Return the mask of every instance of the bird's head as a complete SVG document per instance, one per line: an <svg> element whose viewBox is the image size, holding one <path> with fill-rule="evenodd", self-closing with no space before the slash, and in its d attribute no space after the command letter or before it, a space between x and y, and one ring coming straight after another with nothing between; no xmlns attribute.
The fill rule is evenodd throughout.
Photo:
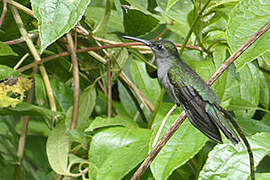
<svg viewBox="0 0 270 180"><path fill-rule="evenodd" d="M128 36L122 36L122 38L127 39L133 40L136 41L141 42L150 47L157 58L165 58L171 56L178 56L178 52L175 45L170 41L166 40L161 40L149 41L142 39L132 37Z"/></svg>

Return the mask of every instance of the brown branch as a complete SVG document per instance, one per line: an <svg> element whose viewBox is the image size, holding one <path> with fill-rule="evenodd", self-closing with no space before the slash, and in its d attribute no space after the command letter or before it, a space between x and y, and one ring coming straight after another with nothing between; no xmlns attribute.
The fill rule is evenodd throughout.
<svg viewBox="0 0 270 180"><path fill-rule="evenodd" d="M111 118L112 112L112 92L111 77L111 61L109 58L107 61L108 77L108 117Z"/></svg>
<svg viewBox="0 0 270 180"><path fill-rule="evenodd" d="M3 22L7 11L7 0L3 0L3 9L0 20L0 29L1 27Z"/></svg>
<svg viewBox="0 0 270 180"><path fill-rule="evenodd" d="M125 43L113 44L101 46L93 47L78 49L77 48L76 53L80 53L84 52L93 51L110 48L115 48L124 47L133 46L144 45L144 44L136 42L132 42L128 43ZM60 57L66 56L70 54L69 52L63 52L58 54L46 57L41 60L40 61L31 63L23 67L18 69L18 72L22 72L27 70L31 68L36 65L44 63L57 58ZM202 49L199 47L195 46L187 45L186 48L191 49L197 50L201 51ZM177 44L177 47L181 47L182 46L181 44Z"/></svg>
<svg viewBox="0 0 270 180"><path fill-rule="evenodd" d="M72 63L73 67L73 71L74 85L74 93L73 97L74 99L73 108L72 119L70 127L70 131L71 130L75 129L77 120L79 105L79 72L77 56L75 51L75 47L73 42L72 37L70 33L67 33L67 35L68 49L71 54Z"/></svg>
<svg viewBox="0 0 270 180"><path fill-rule="evenodd" d="M138 180L145 171L149 166L153 160L155 158L171 137L180 126L186 117L185 112L182 112L172 126L165 134L159 142L149 154L142 164L141 165L134 174L132 178L130 179L134 180ZM270 28L270 22L266 24L258 31L242 46L226 60L222 66L210 77L207 83L210 86L214 83L219 76L228 68L228 66L232 64L236 59L238 57L251 45L264 33Z"/></svg>
<svg viewBox="0 0 270 180"><path fill-rule="evenodd" d="M25 147L26 139L28 128L29 120L29 116L24 116L23 119L23 126L21 131L18 145L17 154L18 160L18 164L16 166L14 173L14 177L20 177L21 171L22 163L24 152ZM29 94L28 94L26 102L31 104L33 100L34 94L34 82L33 85L31 89L29 90ZM36 73L37 69L38 68L33 68L33 73Z"/></svg>
<svg viewBox="0 0 270 180"><path fill-rule="evenodd" d="M4 42L4 43L8 45L12 45L24 42L25 41L23 37L22 37L18 39L17 39ZM32 33L28 34L28 37L31 39L38 37L38 33Z"/></svg>
<svg viewBox="0 0 270 180"><path fill-rule="evenodd" d="M16 7L16 8L21 10L27 14L33 17L34 17L34 15L31 9L28 8L22 5L15 1L11 0L7 0L8 3L13 6Z"/></svg>

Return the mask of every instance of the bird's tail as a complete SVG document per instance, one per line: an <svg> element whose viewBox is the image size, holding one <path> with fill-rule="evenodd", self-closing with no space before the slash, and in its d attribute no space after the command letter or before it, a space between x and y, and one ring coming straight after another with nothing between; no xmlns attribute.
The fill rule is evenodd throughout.
<svg viewBox="0 0 270 180"><path fill-rule="evenodd" d="M234 144L236 144L241 141L231 126L228 122L227 120L219 110L218 106L220 105L214 104L207 104L205 108L206 108L206 112L210 115L209 116L217 127L221 130L226 137L227 138Z"/></svg>

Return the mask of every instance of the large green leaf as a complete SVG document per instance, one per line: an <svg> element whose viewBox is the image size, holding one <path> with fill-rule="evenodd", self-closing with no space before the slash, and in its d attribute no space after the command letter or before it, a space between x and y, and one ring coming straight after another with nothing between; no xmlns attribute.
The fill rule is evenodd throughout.
<svg viewBox="0 0 270 180"><path fill-rule="evenodd" d="M237 121L239 124L241 128L244 132L246 136L250 136L255 134L259 132L270 132L270 126L265 123L262 121L252 119L248 119L238 118Z"/></svg>
<svg viewBox="0 0 270 180"><path fill-rule="evenodd" d="M131 66L131 72L132 78L137 86L150 101L154 104L156 103L160 94L161 90L158 80L150 78L146 71L145 64L142 62L136 61L132 61Z"/></svg>
<svg viewBox="0 0 270 180"><path fill-rule="evenodd" d="M89 156L89 179L104 180L111 179L115 180L120 179L124 176L131 170L137 166L147 155L147 152L150 135L150 130L138 128L122 127L113 127L104 130L96 134L93 138L90 145Z"/></svg>
<svg viewBox="0 0 270 180"><path fill-rule="evenodd" d="M204 146L208 138L195 128L191 124L187 119L176 132L163 148L152 163L151 166L151 170L153 174L156 179L167 179L172 173L176 169L181 166L198 153L200 149ZM161 113L159 112L155 119L154 127L155 127L151 137L150 146L152 146L153 141L155 137L161 122L165 116L167 112L165 113ZM163 130L160 137L161 138L170 127L177 118L179 113L178 114L174 114L169 117ZM167 109L173 105L163 104L160 108L163 112L163 109Z"/></svg>
<svg viewBox="0 0 270 180"><path fill-rule="evenodd" d="M242 69L239 73L239 75L236 81L228 81L230 84L230 88L226 89L231 99L230 103L228 107L229 110L233 110L236 114L238 116L243 117L248 119L252 117L256 110L259 102L260 96L260 80L259 71L258 67L257 67L251 63L250 63L245 66Z"/></svg>
<svg viewBox="0 0 270 180"><path fill-rule="evenodd" d="M160 21L168 24L168 26L167 27L172 31L178 34L182 37L186 37L185 36L189 30L189 25L187 21L187 17L189 12L192 10L193 6L192 2L189 0L183 0L179 1L175 0L158 0L155 2L157 2L159 9L157 10L161 11L162 16Z"/></svg>
<svg viewBox="0 0 270 180"><path fill-rule="evenodd" d="M32 8L35 16L38 20L38 26L41 42L41 51L45 50L47 46L48 46L64 34L71 30L79 21L83 15L85 10L90 2L90 0L74 0L70 1L62 0L53 0L49 1L45 0L32 0Z"/></svg>
<svg viewBox="0 0 270 180"><path fill-rule="evenodd" d="M246 149L242 143L235 146L231 144L220 144L216 146L210 153L205 165L200 173L199 178L200 180L207 179L205 180L213 179L218 180L229 179L246 180L249 175L249 158ZM252 148L254 154L255 166L257 166L264 156L270 153L270 134L266 133L259 133L248 139Z"/></svg>
<svg viewBox="0 0 270 180"><path fill-rule="evenodd" d="M150 15L144 14L143 12L133 9L131 9L124 13L124 24L125 32L127 35L134 36L138 36L143 35L154 30L157 26L158 28L158 20L154 17Z"/></svg>
<svg viewBox="0 0 270 180"><path fill-rule="evenodd" d="M269 22L270 10L270 0L242 0L232 11L230 15L230 19L228 24L227 37L228 42L232 52L234 52L240 47L257 31L265 24ZM269 50L270 42L269 40L270 36L270 31L267 31L251 46L240 56L236 62L237 68L237 72L245 66L245 65L264 53L264 52Z"/></svg>
<svg viewBox="0 0 270 180"><path fill-rule="evenodd" d="M68 174L67 168L68 160L68 137L66 133L66 127L64 123L65 122L61 122L52 130L48 138L46 147L48 159L51 166L54 171L59 174L64 175Z"/></svg>

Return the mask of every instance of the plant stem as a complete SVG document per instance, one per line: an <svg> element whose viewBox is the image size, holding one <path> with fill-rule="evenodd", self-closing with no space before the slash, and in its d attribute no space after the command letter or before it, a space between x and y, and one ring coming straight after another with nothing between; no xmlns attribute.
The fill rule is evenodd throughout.
<svg viewBox="0 0 270 180"><path fill-rule="evenodd" d="M24 29L24 25L18 11L14 6L11 6L11 10L14 17L16 23L23 38L24 38L27 45L35 60L36 61L41 61L40 56L34 45L32 41L28 36L28 34L25 28ZM48 97L50 104L51 109L54 111L56 111L56 106L54 98L53 93L49 80L45 67L42 65L40 65L39 68L41 74L45 85Z"/></svg>
<svg viewBox="0 0 270 180"><path fill-rule="evenodd" d="M77 56L75 50L76 46L75 48L72 37L70 33L71 32L67 33L68 49L70 51L71 55L73 71L74 87L74 93L73 97L74 99L73 108L72 119L70 127L70 131L71 130L75 129L78 115L79 105L79 89L80 91L79 82L79 72Z"/></svg>

